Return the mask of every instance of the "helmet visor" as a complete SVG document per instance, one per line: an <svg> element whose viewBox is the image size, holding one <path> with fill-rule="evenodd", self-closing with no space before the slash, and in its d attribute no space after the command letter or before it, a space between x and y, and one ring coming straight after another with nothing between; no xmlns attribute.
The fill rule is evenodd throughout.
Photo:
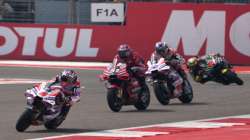
<svg viewBox="0 0 250 140"><path fill-rule="evenodd" d="M161 56L164 52L164 50L162 49L158 49L156 51L158 55L159 53Z"/></svg>
<svg viewBox="0 0 250 140"><path fill-rule="evenodd" d="M61 75L61 81L64 82L69 82L68 78L67 77L63 75L62 77Z"/></svg>
<svg viewBox="0 0 250 140"><path fill-rule="evenodd" d="M156 53L162 56L166 53L167 53L166 50L168 48L162 47L160 47L156 49Z"/></svg>
<svg viewBox="0 0 250 140"><path fill-rule="evenodd" d="M129 51L125 50L127 51L119 51L118 53L119 57L123 59L124 58L128 58L130 54Z"/></svg>

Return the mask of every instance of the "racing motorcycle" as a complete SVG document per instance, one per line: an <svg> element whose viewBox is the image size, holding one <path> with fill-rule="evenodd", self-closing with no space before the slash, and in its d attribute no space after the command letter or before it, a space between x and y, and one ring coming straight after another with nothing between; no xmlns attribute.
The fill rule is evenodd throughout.
<svg viewBox="0 0 250 140"><path fill-rule="evenodd" d="M166 64L164 58L162 58L156 63L151 62L153 61L147 61L148 69L146 72L147 77L147 81L150 82L153 87L157 100L163 105L168 105L170 101L170 99L172 99L176 98L173 94L174 87L173 87L171 82L167 75L172 74L178 75L181 77L177 71L170 66ZM183 93L177 98L183 103L189 103L192 101L193 97L193 90L191 85L187 78L183 78Z"/></svg>
<svg viewBox="0 0 250 140"><path fill-rule="evenodd" d="M148 86L146 84L143 86L140 85L138 80L132 76L131 75L128 71L127 69L127 65L124 63L120 63L114 62L114 63L107 67L107 68L103 73L101 76L101 80L106 81L105 85L107 89L107 100L109 108L114 112L119 112L121 109L123 105L134 105L137 110L147 110L145 109L149 106L150 100L150 94Z"/></svg>
<svg viewBox="0 0 250 140"><path fill-rule="evenodd" d="M214 55L216 56L207 56L206 62L201 63L201 65L203 68L205 72L205 73L209 73L213 77L212 80L213 81L220 83L224 85L228 85L232 83L235 83L239 85L243 85L244 84L243 80L240 79L236 73L232 68L233 68L225 59L218 55Z"/></svg>
<svg viewBox="0 0 250 140"><path fill-rule="evenodd" d="M50 83L44 82L36 85L32 88L27 90L26 89L25 96L27 100L27 108L19 118L17 121L16 126L16 130L20 132L22 132L26 130L30 125L42 125L42 124L48 129L55 129L63 122L67 115L68 111L66 113L62 113L63 111L63 107L67 106L67 103L68 97L65 96L62 91L62 87L58 85L50 85Z"/></svg>

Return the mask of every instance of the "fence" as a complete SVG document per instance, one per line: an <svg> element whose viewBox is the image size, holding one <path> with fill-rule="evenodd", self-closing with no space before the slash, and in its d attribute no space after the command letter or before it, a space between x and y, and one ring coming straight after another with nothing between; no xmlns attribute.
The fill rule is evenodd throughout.
<svg viewBox="0 0 250 140"><path fill-rule="evenodd" d="M249 4L250 0L0 0L0 22L7 22L30 23L64 23L87 24L93 24L90 20L90 8L91 2L165 2L182 3L186 2L199 3L226 3Z"/></svg>
<svg viewBox="0 0 250 140"><path fill-rule="evenodd" d="M0 13L1 17L0 20L4 22L14 22L29 23L33 23L34 21L34 16L35 18L34 11L34 0L2 0L2 2L0 2L0 8L2 9Z"/></svg>

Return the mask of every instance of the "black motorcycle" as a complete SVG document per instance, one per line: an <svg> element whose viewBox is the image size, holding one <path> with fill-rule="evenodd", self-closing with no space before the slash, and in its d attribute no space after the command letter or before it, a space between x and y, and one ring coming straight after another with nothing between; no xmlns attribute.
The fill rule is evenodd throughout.
<svg viewBox="0 0 250 140"><path fill-rule="evenodd" d="M239 78L235 71L233 69L232 65L231 65L223 58L219 56L213 56L208 58L204 65L204 71L209 74L210 78L211 76L211 81L214 81L220 83L224 85L228 85L232 83L236 83L238 85L242 85L244 84L243 80Z"/></svg>

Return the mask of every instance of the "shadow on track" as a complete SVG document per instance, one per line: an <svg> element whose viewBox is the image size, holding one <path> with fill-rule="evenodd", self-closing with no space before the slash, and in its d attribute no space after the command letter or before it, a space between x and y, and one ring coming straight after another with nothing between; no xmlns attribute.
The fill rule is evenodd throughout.
<svg viewBox="0 0 250 140"><path fill-rule="evenodd" d="M85 132L100 131L98 130L83 129L73 128L56 128L58 129L50 130L45 129L43 130L28 131L23 132L26 133L70 133L68 134L73 133L81 133Z"/></svg>
<svg viewBox="0 0 250 140"><path fill-rule="evenodd" d="M119 112L120 113L138 113L136 112L141 113L147 113L162 112L176 112L174 110L164 109L152 109L142 110L138 110L134 109L136 110L127 110Z"/></svg>
<svg viewBox="0 0 250 140"><path fill-rule="evenodd" d="M202 102L196 102L192 103L193 102L190 103L186 103L188 104L182 103L171 103L168 105L165 106L205 106L210 105L210 103Z"/></svg>

